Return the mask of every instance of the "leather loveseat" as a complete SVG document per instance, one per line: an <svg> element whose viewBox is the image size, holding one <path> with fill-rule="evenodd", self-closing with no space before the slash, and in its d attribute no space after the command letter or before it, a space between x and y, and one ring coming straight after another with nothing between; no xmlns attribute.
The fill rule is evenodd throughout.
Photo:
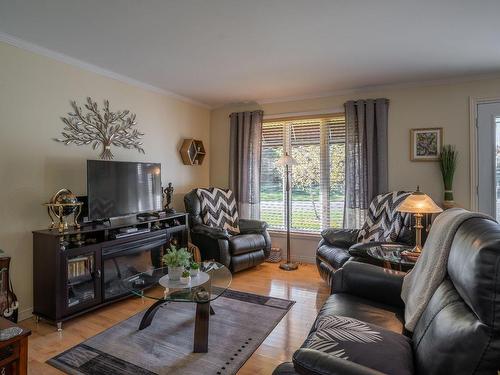
<svg viewBox="0 0 500 375"><path fill-rule="evenodd" d="M189 220L191 240L200 250L200 254L203 260L208 260L213 259L223 264L233 272L237 272L257 265L263 262L269 256L271 248L271 239L267 229L267 225L264 221L245 219L239 219L239 224L240 234L236 235L231 235L227 231L220 228L208 226L204 224L201 216L201 203L195 188L184 196L185 207L189 215Z"/></svg>
<svg viewBox="0 0 500 375"><path fill-rule="evenodd" d="M415 236L412 227L412 215L398 212L395 210L410 193L402 191L394 191L376 196L372 201L369 208L366 221L361 229L341 229L331 228L324 230L321 234L322 238L319 243L316 254L316 264L321 277L329 283L334 272L339 269L353 256L363 261L365 249L363 247L363 242L400 243L406 245L414 245Z"/></svg>
<svg viewBox="0 0 500 375"><path fill-rule="evenodd" d="M274 371L274 375L295 374L353 374L374 375L383 373L394 374L416 374L420 375L449 374L459 375L482 374L496 375L500 367L500 225L488 220L475 218L463 223L455 234L447 264L447 276L434 293L411 335L403 329L404 304L400 297L403 273L384 269L371 264L349 261L332 277L332 294L321 309L308 337L301 348L293 354L293 363L283 363Z"/></svg>

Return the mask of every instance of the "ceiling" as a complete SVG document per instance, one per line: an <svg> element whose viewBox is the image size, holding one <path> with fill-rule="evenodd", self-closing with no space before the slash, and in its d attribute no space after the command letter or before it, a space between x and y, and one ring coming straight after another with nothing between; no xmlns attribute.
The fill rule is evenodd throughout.
<svg viewBox="0 0 500 375"><path fill-rule="evenodd" d="M175 94L215 107L229 103L312 96L364 87L443 79L480 74L495 74L500 72L500 0L492 0L265 0L0 0L0 32L24 41Z"/></svg>

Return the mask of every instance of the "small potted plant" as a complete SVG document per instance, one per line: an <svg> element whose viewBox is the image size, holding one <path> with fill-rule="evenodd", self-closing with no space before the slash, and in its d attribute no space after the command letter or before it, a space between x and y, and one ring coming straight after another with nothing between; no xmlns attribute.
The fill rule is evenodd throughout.
<svg viewBox="0 0 500 375"><path fill-rule="evenodd" d="M185 271L182 272L182 276L180 278L180 282L183 284L188 284L190 281L191 280L190 271L185 270Z"/></svg>
<svg viewBox="0 0 500 375"><path fill-rule="evenodd" d="M183 271L189 266L190 262L191 254L184 248L177 249L173 245L162 258L163 262L168 268L168 275L170 280L177 281L181 278Z"/></svg>
<svg viewBox="0 0 500 375"><path fill-rule="evenodd" d="M190 265L190 276L195 277L198 275L200 268L199 264L193 261L192 261Z"/></svg>

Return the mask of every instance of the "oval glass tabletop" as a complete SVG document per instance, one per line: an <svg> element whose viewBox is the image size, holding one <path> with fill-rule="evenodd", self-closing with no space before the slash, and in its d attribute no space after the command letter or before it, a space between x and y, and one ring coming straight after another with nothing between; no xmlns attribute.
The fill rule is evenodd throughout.
<svg viewBox="0 0 500 375"><path fill-rule="evenodd" d="M184 284L177 280L170 280L168 276L168 267L157 268L128 277L122 280L124 288L125 288L135 295L160 301L197 302L206 302L211 301L219 297L230 286L232 279L232 275L228 268L219 263L210 261L200 263L200 270L197 276L191 276L189 283Z"/></svg>
<svg viewBox="0 0 500 375"><path fill-rule="evenodd" d="M401 265L413 266L416 261L414 258L407 257L402 254L405 251L409 251L413 247L404 245L396 244L377 244L370 248L369 248L367 252L370 257L383 261L389 262L394 264Z"/></svg>

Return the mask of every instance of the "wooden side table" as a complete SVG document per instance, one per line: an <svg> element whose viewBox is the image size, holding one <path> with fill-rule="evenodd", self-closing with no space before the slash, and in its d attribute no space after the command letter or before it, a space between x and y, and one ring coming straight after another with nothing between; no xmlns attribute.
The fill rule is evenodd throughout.
<svg viewBox="0 0 500 375"><path fill-rule="evenodd" d="M12 375L16 374L23 375L27 375L28 351L28 337L31 333L31 331L26 329L22 329L22 332L18 335L10 339L4 341L0 341L0 375ZM0 330L13 327L17 327L22 328L12 322L3 318L0 318Z"/></svg>

